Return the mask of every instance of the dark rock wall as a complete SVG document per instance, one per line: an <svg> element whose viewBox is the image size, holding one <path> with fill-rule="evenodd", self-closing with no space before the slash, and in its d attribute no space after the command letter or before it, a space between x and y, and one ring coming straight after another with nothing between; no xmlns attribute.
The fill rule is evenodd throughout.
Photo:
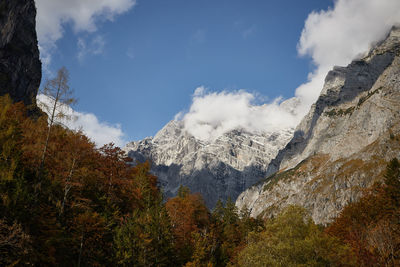
<svg viewBox="0 0 400 267"><path fill-rule="evenodd" d="M0 0L0 95L9 94L14 102L23 101L25 105L36 104L36 96L41 80L41 67L36 30L36 10L34 0Z"/></svg>

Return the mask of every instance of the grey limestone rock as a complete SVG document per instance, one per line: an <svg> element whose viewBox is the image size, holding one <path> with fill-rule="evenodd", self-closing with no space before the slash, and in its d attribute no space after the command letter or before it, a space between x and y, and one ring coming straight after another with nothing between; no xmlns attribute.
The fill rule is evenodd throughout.
<svg viewBox="0 0 400 267"><path fill-rule="evenodd" d="M400 151L396 137L399 133L400 117L400 28L393 28L387 38L372 49L364 58L354 61L346 67L335 67L327 76L320 97L295 130L293 138L269 165L267 173L273 175L242 193L238 198L236 203L238 207L248 206L253 216L261 215L270 216L288 204L300 204L308 209L317 223L326 223L332 220L348 202L358 199L361 195L362 188L368 187L375 181L381 179L386 164L391 158L400 156Z"/></svg>
<svg viewBox="0 0 400 267"><path fill-rule="evenodd" d="M148 159L152 162L152 172L158 177L164 193L167 198L175 195L180 185L188 186L192 192L198 192L202 194L208 207L213 208L218 199L225 200L230 197L234 200L243 190L264 177L268 163L286 143L292 135L293 129L289 129L279 132L253 134L240 129L226 133L213 141L207 142L199 140L184 130L183 123L179 121L171 121L152 138L147 138L138 142L131 142L125 147L125 151L135 161L141 162Z"/></svg>

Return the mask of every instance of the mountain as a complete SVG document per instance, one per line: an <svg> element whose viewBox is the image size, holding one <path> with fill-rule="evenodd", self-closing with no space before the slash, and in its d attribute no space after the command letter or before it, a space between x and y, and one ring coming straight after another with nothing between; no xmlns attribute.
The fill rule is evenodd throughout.
<svg viewBox="0 0 400 267"><path fill-rule="evenodd" d="M252 216L271 216L289 204L300 204L309 210L316 223L328 223L340 212L347 203L357 200L362 195L363 189L382 179L382 174L388 161L395 157L400 157L400 28L393 27L386 39L375 46L365 57L354 61L346 67L336 67L328 73L320 97L296 129L293 138L269 165L267 172L272 175L245 191L237 198L236 205L240 208L246 206L250 209Z"/></svg>
<svg viewBox="0 0 400 267"><path fill-rule="evenodd" d="M152 173L158 177L166 197L175 196L180 185L188 186L192 192L198 192L202 194L208 207L213 208L218 199L225 200L230 197L234 200L244 190L264 177L266 173L266 168L271 159L275 158L279 150L290 140L294 129L288 129L277 132L268 132L256 134L250 133L242 129L233 130L212 141L202 141L185 131L183 122L174 120L169 123L152 138L147 138L141 141L129 143L123 150L135 161L143 162L148 159L152 162ZM296 104L295 98L286 103L282 103L290 106Z"/></svg>
<svg viewBox="0 0 400 267"><path fill-rule="evenodd" d="M36 96L41 80L41 63L39 57L39 52L36 31L36 10L34 0L19 1L13 0L1 0L0 5L0 95L9 94L14 102L23 101L25 105L36 104Z"/></svg>

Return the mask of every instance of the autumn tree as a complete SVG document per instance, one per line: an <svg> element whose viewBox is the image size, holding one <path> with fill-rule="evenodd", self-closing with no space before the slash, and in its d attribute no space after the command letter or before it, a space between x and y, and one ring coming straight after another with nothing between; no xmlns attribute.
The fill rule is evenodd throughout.
<svg viewBox="0 0 400 267"><path fill-rule="evenodd" d="M151 193L151 189L144 194L145 206L141 209L134 210L132 214L127 215L116 229L114 239L114 246L116 258L119 265L124 266L175 266L175 259L173 249L173 239L171 226L167 212L162 202L161 193L154 197L146 194ZM147 202L151 197L153 202Z"/></svg>
<svg viewBox="0 0 400 267"><path fill-rule="evenodd" d="M11 100L8 96L4 96L0 98L2 108L0 111L0 145L1 143L0 152L0 176L2 181L8 180L12 180L17 169L18 165L18 160L20 160L20 146L21 134L22 132L20 126L23 120L23 116L16 106L12 104Z"/></svg>
<svg viewBox="0 0 400 267"><path fill-rule="evenodd" d="M21 147L22 133L21 124L23 123L24 117L23 113L24 109L18 104L12 104L11 99L7 96L2 96L0 99L0 174L0 213L4 216L13 212L13 209L17 207L19 200L18 193L20 192L20 188L22 172L21 165L22 161L21 156Z"/></svg>
<svg viewBox="0 0 400 267"><path fill-rule="evenodd" d="M21 225L17 223L8 224L5 220L0 219L0 266L16 266L21 265L27 266L32 264L34 255L32 253L32 242L30 236L26 234L23 230Z"/></svg>
<svg viewBox="0 0 400 267"><path fill-rule="evenodd" d="M52 79L47 81L42 91L46 98L46 100L40 104L40 107L44 109L49 116L49 123L48 127L41 157L41 164L40 168L42 168L45 161L46 153L48 148L49 140L53 124L55 123L56 119L60 119L65 117L66 115L62 110L62 105L68 106L76 102L76 99L72 97L72 91L69 85L69 75L68 71L64 66L58 70L56 77Z"/></svg>
<svg viewBox="0 0 400 267"><path fill-rule="evenodd" d="M113 198L117 197L113 192L116 186L122 180L119 178L124 178L128 169L127 163L129 160L125 155L125 153L118 147L114 146L111 142L110 144L106 144L99 149L99 150L102 155L102 163L100 167L105 176L106 180L106 189L108 197Z"/></svg>
<svg viewBox="0 0 400 267"><path fill-rule="evenodd" d="M250 234L248 238L248 244L244 250L240 252L238 260L238 266L342 266L356 266L353 262L349 248L336 239L325 234L311 219L303 208L295 206L289 206L274 219L269 220L266 224L263 232Z"/></svg>
<svg viewBox="0 0 400 267"><path fill-rule="evenodd" d="M178 191L178 195L175 197L168 200L166 204L166 208L171 219L172 227L176 242L176 248L179 258L182 263L188 261L191 257L193 252L194 238L194 234L199 232L207 227L209 223L209 216L208 211L201 196L198 194L191 194L189 188L181 186Z"/></svg>
<svg viewBox="0 0 400 267"><path fill-rule="evenodd" d="M212 224L206 228L192 234L193 252L190 261L185 264L186 267L202 267L221 266L218 262L219 258L221 241L221 236L216 227Z"/></svg>
<svg viewBox="0 0 400 267"><path fill-rule="evenodd" d="M259 232L263 230L264 230L264 220L259 216L255 218L251 217L251 213L247 206L245 204L239 212L240 224L241 232L245 237L251 232Z"/></svg>
<svg viewBox="0 0 400 267"><path fill-rule="evenodd" d="M150 174L150 163L144 163L133 167L128 164L129 160L121 149L110 144L98 149L94 145L86 136L79 132L72 131L55 122L55 116L49 116L51 126L49 131L49 121L43 116L34 120L27 117L27 113L22 104L13 104L9 98L0 96L0 254L0 265L25 265L29 264L37 266L111 266L117 262L127 265L137 261L144 266L172 266L176 264L173 251L174 239L169 217L163 203L156 177ZM46 143L45 161L42 161L43 143ZM38 183L41 190L36 190ZM136 237L131 241L130 236Z"/></svg>
<svg viewBox="0 0 400 267"><path fill-rule="evenodd" d="M220 240L217 263L219 265L225 266L234 259L245 238L245 233L242 232L241 224L237 208L231 198L228 198L224 204L222 201L218 201L214 210L212 214L213 222L215 229L218 233L220 237Z"/></svg>
<svg viewBox="0 0 400 267"><path fill-rule="evenodd" d="M76 243L75 248L79 249L76 252L77 257L75 259L76 266L89 266L102 265L102 261L104 256L103 251L103 246L105 245L103 241L105 232L106 231L104 219L96 212L90 210L86 208L84 212L77 214L76 218L74 218L74 230L73 234L77 244Z"/></svg>
<svg viewBox="0 0 400 267"><path fill-rule="evenodd" d="M350 246L356 257L359 266L396 266L400 264L400 208L399 204L400 198L400 165L397 159L393 159L388 165L384 177L384 184L378 183L375 184L365 192L364 196L356 202L351 203L345 207L337 219L328 227L327 232L331 235L336 236Z"/></svg>
<svg viewBox="0 0 400 267"><path fill-rule="evenodd" d="M63 186L63 191L60 210L60 215L63 215L71 190L75 187L79 187L83 186L82 182L78 178L84 176L87 172L86 168L92 165L87 161L90 160L90 155L92 154L95 147L94 143L90 142L87 137L80 132L75 132L71 131L68 134L67 142L64 147L66 151L63 158L58 160L63 160L65 168L63 172L61 172L61 183Z"/></svg>

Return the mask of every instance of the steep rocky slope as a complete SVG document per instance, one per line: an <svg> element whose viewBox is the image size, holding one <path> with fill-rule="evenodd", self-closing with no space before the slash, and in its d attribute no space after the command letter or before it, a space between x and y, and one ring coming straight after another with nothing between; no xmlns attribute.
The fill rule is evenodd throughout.
<svg viewBox="0 0 400 267"><path fill-rule="evenodd" d="M41 63L39 59L39 52L35 24L36 10L34 0L0 0L0 95L9 94L15 102L23 101L27 106L36 102L36 96L41 80Z"/></svg>
<svg viewBox="0 0 400 267"><path fill-rule="evenodd" d="M171 121L152 138L147 138L141 141L129 143L125 148L128 155L136 161L143 161L147 159L153 161L152 171L159 179L167 198L175 195L180 185L186 185L194 192L201 192L208 206L213 207L218 199L226 200L229 196L234 200L243 190L261 179L265 176L268 164L291 138L294 129L289 129L279 132L256 134L248 133L242 130L236 130L229 132L210 142L205 142L197 139L184 130L184 124L180 121Z"/></svg>
<svg viewBox="0 0 400 267"><path fill-rule="evenodd" d="M373 49L364 58L354 61L347 67L335 67L327 76L320 97L296 129L293 138L271 163L268 168L268 173L278 172L242 193L238 198L236 204L239 208L246 206L250 209L253 216L261 215L270 216L289 204L300 204L308 209L317 223L326 223L332 220L348 202L353 201L361 196L362 190L381 178L386 162L392 158L400 156L400 28L393 28L387 38Z"/></svg>

